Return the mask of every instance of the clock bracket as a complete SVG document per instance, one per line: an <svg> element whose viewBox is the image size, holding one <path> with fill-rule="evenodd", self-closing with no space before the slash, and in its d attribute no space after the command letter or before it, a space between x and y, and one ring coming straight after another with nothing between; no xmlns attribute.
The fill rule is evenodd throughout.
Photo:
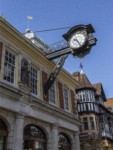
<svg viewBox="0 0 113 150"><path fill-rule="evenodd" d="M90 24L86 25L78 25L71 28L67 33L63 35L64 38L67 42L68 43L70 38L74 33L79 32L85 32L87 38L87 42L86 42L85 46L77 49L72 49L69 45L69 44L66 45L68 46L64 48L60 48L59 50L51 52L45 55L47 59L52 60L58 58L59 58L58 64L57 62L53 70L47 80L44 86L44 95L46 96L48 92L48 91L51 87L59 73L62 67L65 62L65 61L69 54L73 54L71 55L82 58L89 53L90 53L92 46L96 45L96 41L97 41L95 37L91 34L95 32L95 31L92 25Z"/></svg>

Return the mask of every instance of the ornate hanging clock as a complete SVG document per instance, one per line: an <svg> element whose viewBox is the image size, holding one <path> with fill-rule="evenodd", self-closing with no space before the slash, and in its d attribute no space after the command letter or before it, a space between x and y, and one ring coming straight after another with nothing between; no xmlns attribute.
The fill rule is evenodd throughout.
<svg viewBox="0 0 113 150"><path fill-rule="evenodd" d="M67 42L67 47L59 49L60 50L54 51L53 51L47 54L46 57L50 60L60 57L61 57L59 61L56 65L54 69L50 75L45 85L44 86L44 94L47 95L48 90L52 85L57 76L61 69L64 63L66 58L67 58L68 54L72 54L72 55L77 57L82 58L89 53L92 47L92 46L96 45L96 38L93 37L92 33L96 32L95 31L91 24L87 25L78 25L73 27L65 34L63 36Z"/></svg>
<svg viewBox="0 0 113 150"><path fill-rule="evenodd" d="M74 56L83 57L90 52L92 46L96 44L96 38L93 37L92 33L96 32L94 30L94 29L91 24L87 25L78 25L73 27L65 34L63 36L67 41L69 46L72 50L72 53Z"/></svg>

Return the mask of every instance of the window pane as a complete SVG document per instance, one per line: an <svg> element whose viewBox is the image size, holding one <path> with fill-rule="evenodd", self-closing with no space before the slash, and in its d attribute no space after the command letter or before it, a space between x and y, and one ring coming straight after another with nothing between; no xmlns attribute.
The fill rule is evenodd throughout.
<svg viewBox="0 0 113 150"><path fill-rule="evenodd" d="M83 120L84 130L88 130L88 121L87 117L84 117Z"/></svg>
<svg viewBox="0 0 113 150"><path fill-rule="evenodd" d="M6 51L5 54L4 68L4 80L5 80L11 83L14 83L14 79L15 69L15 55L12 55L14 54L8 51Z"/></svg>
<svg viewBox="0 0 113 150"><path fill-rule="evenodd" d="M86 101L89 101L89 93L90 92L86 91Z"/></svg>
<svg viewBox="0 0 113 150"><path fill-rule="evenodd" d="M84 111L86 111L86 104L84 102Z"/></svg>
<svg viewBox="0 0 113 150"><path fill-rule="evenodd" d="M78 104L78 112L80 112L80 104Z"/></svg>
<svg viewBox="0 0 113 150"><path fill-rule="evenodd" d="M59 149L60 150L70 150L71 148L71 142L69 138L64 134L63 133L59 133L58 136L58 141L59 147L58 145Z"/></svg>
<svg viewBox="0 0 113 150"><path fill-rule="evenodd" d="M68 90L66 89L64 89L64 105L66 110L69 110L69 106L68 97Z"/></svg>
<svg viewBox="0 0 113 150"><path fill-rule="evenodd" d="M31 92L36 95L38 95L38 73L37 69L36 69L32 67L31 66L31 71L30 80L31 88Z"/></svg>
<svg viewBox="0 0 113 150"><path fill-rule="evenodd" d="M55 85L53 84L50 89L49 93L50 103L56 104L55 103Z"/></svg>
<svg viewBox="0 0 113 150"><path fill-rule="evenodd" d="M94 111L94 107L92 106L95 104L91 103L91 110Z"/></svg>
<svg viewBox="0 0 113 150"><path fill-rule="evenodd" d="M83 104L79 104L81 105L81 111L83 111Z"/></svg>
<svg viewBox="0 0 113 150"><path fill-rule="evenodd" d="M83 92L83 102L85 102L85 94Z"/></svg>
<svg viewBox="0 0 113 150"><path fill-rule="evenodd" d="M91 130L94 130L95 129L94 122L94 118L92 117L90 117L90 120Z"/></svg>

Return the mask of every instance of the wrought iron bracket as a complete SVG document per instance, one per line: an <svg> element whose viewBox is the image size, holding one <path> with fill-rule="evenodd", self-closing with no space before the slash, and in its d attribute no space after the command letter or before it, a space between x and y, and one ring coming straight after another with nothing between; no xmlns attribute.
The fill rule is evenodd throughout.
<svg viewBox="0 0 113 150"><path fill-rule="evenodd" d="M47 54L46 57L50 60L52 60L64 55L72 53L72 49L69 47L65 47L67 48L63 48L52 52Z"/></svg>
<svg viewBox="0 0 113 150"><path fill-rule="evenodd" d="M81 58L88 54L89 53L90 53L92 46L96 45L96 40L97 42L96 38L93 37L92 33L96 32L95 31L92 25L90 24L86 25L78 25L73 27L65 34L63 36L67 42L67 46L65 48L61 48L58 50L51 52L47 54L46 53L46 57L50 60L55 59L59 57L60 57L59 61L58 62L50 75L45 85L44 86L44 94L47 95L48 90L49 90L53 83L60 71L64 63L66 58L67 58L68 54L73 54L71 55L79 57ZM73 34L74 36L74 33L78 33L78 31L81 31L85 33L86 42L85 43L84 47L80 46L82 47L74 49L70 46L69 48L69 43L70 37L71 39ZM79 39L76 39L77 42L80 38L79 36Z"/></svg>
<svg viewBox="0 0 113 150"><path fill-rule="evenodd" d="M44 86L44 95L47 95L48 91L51 87L53 83L60 71L62 67L65 62L65 61L68 56L68 54L66 54L60 57L58 62L55 66L47 81L45 85Z"/></svg>

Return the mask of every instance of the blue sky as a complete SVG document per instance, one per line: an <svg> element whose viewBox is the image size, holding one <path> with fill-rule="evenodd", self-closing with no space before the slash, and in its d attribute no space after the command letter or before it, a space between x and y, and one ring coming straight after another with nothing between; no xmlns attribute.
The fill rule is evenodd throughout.
<svg viewBox="0 0 113 150"><path fill-rule="evenodd" d="M30 29L33 31L55 28L66 27L71 27L80 24L87 24L91 23L93 26L96 32L94 35L97 39L97 46L93 47L90 54L86 56L83 60L84 69L83 69L85 73L88 77L92 84L94 83L101 82L103 85L107 98L113 97L113 1L111 0L17 0L0 0L0 14L6 17L7 21L11 23L18 30L23 33L27 27L27 21L26 16L33 16L33 20L30 23ZM57 42L63 39L62 35L68 31L68 29L63 30L48 32L39 33L37 34L45 40L49 44ZM79 60L70 55L67 59L65 63L64 68L68 70L71 74L76 71L80 71L79 64Z"/></svg>

